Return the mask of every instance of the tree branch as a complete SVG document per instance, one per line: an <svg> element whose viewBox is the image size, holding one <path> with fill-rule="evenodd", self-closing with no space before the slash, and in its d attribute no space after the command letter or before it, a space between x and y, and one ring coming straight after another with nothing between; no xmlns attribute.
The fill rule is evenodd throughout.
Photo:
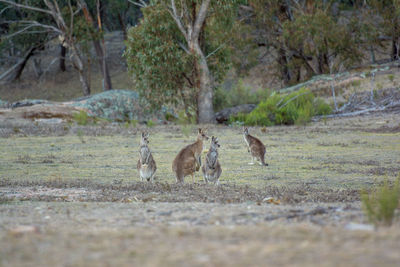
<svg viewBox="0 0 400 267"><path fill-rule="evenodd" d="M22 8L27 9L44 13L49 14L51 15L52 13L51 11L35 7L26 5L19 4L11 1L4 0L0 0L0 2L2 2L13 6Z"/></svg>
<svg viewBox="0 0 400 267"><path fill-rule="evenodd" d="M148 6L147 3L142 0L139 0L139 2L133 1L134 0L129 0L127 1L133 4L142 8L144 8Z"/></svg>
<svg viewBox="0 0 400 267"><path fill-rule="evenodd" d="M204 0L201 5L200 10L197 17L194 25L193 32L191 38L196 39L198 38L203 24L206 17L208 8L210 1L211 0Z"/></svg>
<svg viewBox="0 0 400 267"><path fill-rule="evenodd" d="M49 25L37 22L37 21L24 20L21 20L17 21L5 21L5 23L15 23L28 24L27 28L28 27L35 27L35 26L44 28L49 29L53 31L59 33L63 33L59 29L51 25ZM11 34L14 35L15 35L15 33ZM4 37L7 38L7 37L8 36Z"/></svg>
<svg viewBox="0 0 400 267"><path fill-rule="evenodd" d="M206 56L206 59L213 55L214 54L223 47L225 46L225 43L222 44L217 48Z"/></svg>
<svg viewBox="0 0 400 267"><path fill-rule="evenodd" d="M174 0L171 0L171 6L172 12L169 8L168 10L172 17L175 21L179 29L184 36L187 42L189 39L189 38L188 34L183 25L181 20L178 16L176 7L175 2Z"/></svg>

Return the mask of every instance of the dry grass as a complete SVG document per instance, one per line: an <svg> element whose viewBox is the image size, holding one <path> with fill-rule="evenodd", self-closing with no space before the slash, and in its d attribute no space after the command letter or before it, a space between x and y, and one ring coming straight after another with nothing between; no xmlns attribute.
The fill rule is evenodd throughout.
<svg viewBox="0 0 400 267"><path fill-rule="evenodd" d="M400 170L398 158L400 147L400 133L376 133L364 131L356 127L355 131L339 129L335 127L325 126L322 121L318 127L280 127L272 128L263 134L257 127L250 130L266 144L269 167L254 166L248 165L250 157L246 150L240 128L212 127L208 134L218 136L221 144L220 159L223 171L220 181L224 184L244 184L257 187L272 186L307 185L337 189L359 189L381 181L387 176L394 178ZM0 175L3 179L20 180L40 180L49 181L57 179L67 180L80 179L87 179L110 183L117 178L125 183L139 180L135 166L138 154L139 135L126 129L126 135L96 136L86 136L87 132L78 130L68 130L70 134L60 137L52 137L32 136L0 139L0 161L5 164L0 165ZM178 127L160 127L150 128L150 147L158 166L156 181L171 183L175 182L171 167L172 160L181 148L194 140L194 131L188 139L183 135ZM91 126L98 135L97 129L101 130L102 126ZM353 120L348 126L356 125ZM197 173L197 181L202 176ZM45 160L51 155L51 161ZM23 128L18 132L26 132ZM368 125L366 119L363 125Z"/></svg>
<svg viewBox="0 0 400 267"><path fill-rule="evenodd" d="M111 125L85 126L67 125L49 126L24 122L0 122L0 129L0 177L0 266L53 266L62 265L85 266L130 265L151 266L236 266L285 265L308 266L318 262L323 266L393 266L400 261L398 220L389 228L372 231L350 231L345 227L349 222L366 223L359 200L359 189L381 183L385 178L394 179L399 171L400 131L398 114L393 113L321 122L305 127L273 127L262 133L259 127L249 130L266 144L268 167L246 164L251 160L246 150L240 128L211 126L208 134L218 136L221 144L220 159L223 170L220 188L201 183L176 185L171 169L171 162L179 149L193 141L195 130L187 138L178 126L158 126L150 129L150 147L158 164L157 184L140 183L134 166L138 157L139 131L144 129ZM280 205L267 204L262 199L271 196L282 201ZM18 224L31 227L18 228Z"/></svg>
<svg viewBox="0 0 400 267"><path fill-rule="evenodd" d="M322 266L394 266L400 261L399 246L400 231L396 228L382 229L378 231L348 231L337 225L330 225L322 227L305 222L289 223L281 221L275 222L257 222L240 225L240 218L245 214L252 217L251 212L267 213L271 210L270 206L249 209L244 205L227 209L223 213L215 206L193 204L189 206L168 205L172 212L165 212L165 207L148 204L56 203L23 203L15 205L0 205L1 215L0 220L4 230L0 231L1 248L0 253L0 264L7 266L57 266L62 265L85 266L213 266L239 266L282 265L311 266L318 262ZM18 233L13 230L16 222L23 222L40 226L35 232ZM195 225L196 215L207 214L205 210L214 215L205 224ZM236 222L224 221L236 217ZM147 219L149 224L143 224Z"/></svg>

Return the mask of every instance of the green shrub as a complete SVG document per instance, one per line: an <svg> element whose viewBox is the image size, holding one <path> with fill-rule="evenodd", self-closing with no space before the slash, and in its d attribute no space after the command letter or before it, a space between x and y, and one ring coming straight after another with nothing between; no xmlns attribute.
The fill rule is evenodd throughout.
<svg viewBox="0 0 400 267"><path fill-rule="evenodd" d="M352 81L351 85L354 87L359 87L361 84L361 80L355 80L353 81Z"/></svg>
<svg viewBox="0 0 400 267"><path fill-rule="evenodd" d="M73 120L79 125L87 125L89 120L88 117L89 117L87 113L84 111L82 110L78 113L74 113L73 116Z"/></svg>
<svg viewBox="0 0 400 267"><path fill-rule="evenodd" d="M378 187L372 192L368 194L365 190L361 193L361 197L364 211L371 223L372 223L376 226L382 225L385 226L390 226L392 222L395 215L395 209L398 208L399 203L400 189L400 173L393 187L392 185L391 187L386 179L383 185Z"/></svg>
<svg viewBox="0 0 400 267"><path fill-rule="evenodd" d="M310 121L313 115L327 115L332 111L329 105L325 103L322 99L315 99L311 91L303 88L298 91L286 95L272 94L266 100L261 102L250 114L239 114L229 119L231 123L238 121L242 122L246 125L251 125L268 126L280 124L284 124L288 125L295 124L303 125Z"/></svg>
<svg viewBox="0 0 400 267"><path fill-rule="evenodd" d="M314 102L314 109L315 115L327 115L332 113L332 109L330 105L326 103L323 99L319 98L316 98Z"/></svg>
<svg viewBox="0 0 400 267"><path fill-rule="evenodd" d="M147 124L147 127L151 128L155 126L156 124L157 123L152 120L148 120L146 126Z"/></svg>
<svg viewBox="0 0 400 267"><path fill-rule="evenodd" d="M388 78L392 83L394 80L394 76L395 75L391 74L389 76L388 74Z"/></svg>

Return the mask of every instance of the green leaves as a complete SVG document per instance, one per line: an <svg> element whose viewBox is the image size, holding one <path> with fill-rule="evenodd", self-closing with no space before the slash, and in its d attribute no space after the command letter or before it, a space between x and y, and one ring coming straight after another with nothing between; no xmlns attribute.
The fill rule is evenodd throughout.
<svg viewBox="0 0 400 267"><path fill-rule="evenodd" d="M286 95L282 95L273 93L266 100L261 102L250 114L241 114L238 116L230 119L231 122L240 121L247 125L271 126L272 125L284 124L288 125L295 124L305 124L309 122L314 115L326 115L332 112L329 105L324 102L320 99L316 99L310 90L303 88L298 91Z"/></svg>
<svg viewBox="0 0 400 267"><path fill-rule="evenodd" d="M382 225L387 226L391 225L395 215L395 210L399 207L400 189L400 173L398 178L391 187L386 179L382 186L376 187L372 193L368 193L364 190L361 194L361 198L363 206L364 211L367 216L369 220L377 226Z"/></svg>
<svg viewBox="0 0 400 267"><path fill-rule="evenodd" d="M198 71L195 67L196 57L188 52L188 44L170 13L169 6L170 1L154 1L152 5L142 9L143 17L138 26L131 28L128 34L127 49L125 54L130 72L135 83L136 90L149 102L152 109L158 109L164 104L168 103L177 106L185 106L185 110L197 110L197 91L196 87ZM207 17L200 34L200 46L207 59L207 63L215 82L221 82L230 65L230 34L233 28L235 10L234 6L237 1L212 1ZM177 9L182 5L193 7L192 3L200 2L202 1L176 1ZM181 18L185 21L190 18Z"/></svg>

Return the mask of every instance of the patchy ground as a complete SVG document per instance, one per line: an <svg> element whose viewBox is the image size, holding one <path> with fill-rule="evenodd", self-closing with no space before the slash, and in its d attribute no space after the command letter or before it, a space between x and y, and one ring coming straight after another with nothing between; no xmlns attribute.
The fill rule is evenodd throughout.
<svg viewBox="0 0 400 267"><path fill-rule="evenodd" d="M289 127L253 128L249 131L259 137L267 146L269 167L249 166L250 157L246 151L240 127L210 126L209 134L218 136L221 144L220 159L222 167L221 186L205 185L199 175L195 184L176 185L171 169L171 161L180 148L194 140L195 127L159 126L147 129L150 133L150 145L158 167L156 184L141 183L135 169L140 128L113 124L105 124L92 126L24 121L0 121L0 266L54 266L63 265L84 266L135 265L148 266L161 265L165 266L264 265L311 265L317 262L321 265L392 266L399 262L400 235L398 218L391 228L373 229L366 220L359 201L359 189L368 189L386 179L393 180L400 171L400 114L393 112L351 118L321 121L306 127ZM268 201L269 197L279 204L273 204Z"/></svg>

